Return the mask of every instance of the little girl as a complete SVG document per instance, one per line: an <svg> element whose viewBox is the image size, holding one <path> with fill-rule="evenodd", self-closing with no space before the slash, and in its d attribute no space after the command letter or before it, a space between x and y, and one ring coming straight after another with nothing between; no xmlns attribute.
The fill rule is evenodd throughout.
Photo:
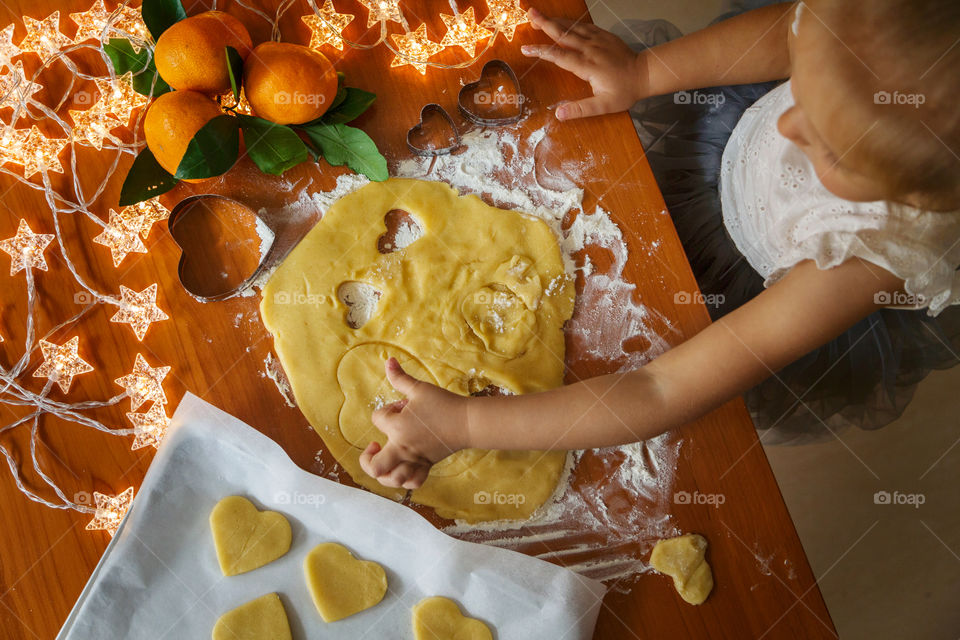
<svg viewBox="0 0 960 640"><path fill-rule="evenodd" d="M385 447L372 442L361 455L361 467L384 485L411 489L422 485L432 464L460 449L587 449L644 440L693 420L742 393L766 441L796 441L852 424L867 428L881 427L901 414L917 383L932 369L960 363L960 358L960 211L960 45L960 4L953 0L810 0L760 8L718 23L699 32L635 52L615 36L596 27L530 13L532 23L557 44L523 46L523 53L551 62L591 83L594 96L558 107L556 117L565 120L625 110L644 99L635 116L645 138L655 135L650 161L704 295L723 302L710 310L715 323L638 370L594 378L546 392L521 396L464 398L410 377L391 359L385 364L388 379L406 399L374 412L373 423L389 437ZM645 98L673 93L674 99L654 105Z"/></svg>

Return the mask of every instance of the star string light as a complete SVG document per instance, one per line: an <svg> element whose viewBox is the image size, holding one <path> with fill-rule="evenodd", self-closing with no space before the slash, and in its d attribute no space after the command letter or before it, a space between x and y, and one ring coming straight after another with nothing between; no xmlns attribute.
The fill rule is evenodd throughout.
<svg viewBox="0 0 960 640"><path fill-rule="evenodd" d="M395 22L401 24L405 24L399 4L399 0L358 0L360 4L368 9L367 29L381 22Z"/></svg>
<svg viewBox="0 0 960 640"><path fill-rule="evenodd" d="M520 7L518 0L487 0L489 15L481 22L481 26L498 32L504 35L508 41L512 41L517 26L529 22L526 11Z"/></svg>
<svg viewBox="0 0 960 640"><path fill-rule="evenodd" d="M442 14L440 16L448 30L439 44L444 47L459 46L472 58L475 54L476 44L480 41L491 36L493 32L476 23L474 12L474 7L470 6L465 12L454 15Z"/></svg>
<svg viewBox="0 0 960 640"><path fill-rule="evenodd" d="M142 341L150 325L154 322L168 319L168 317L156 304L158 285L154 284L138 293L120 284L121 299L119 305L120 309L109 320L116 323L126 323L130 325L138 340Z"/></svg>
<svg viewBox="0 0 960 640"><path fill-rule="evenodd" d="M56 383L64 393L68 393L74 377L95 370L92 366L81 358L78 353L79 343L79 337L75 336L61 346L43 340L39 342L43 355L44 361L33 373L33 377L45 377Z"/></svg>
<svg viewBox="0 0 960 640"><path fill-rule="evenodd" d="M13 44L12 39L15 25L11 23L0 31L0 69L12 66L12 59L22 53L20 48Z"/></svg>
<svg viewBox="0 0 960 640"><path fill-rule="evenodd" d="M0 75L0 108L7 107L15 108L18 104L30 101L36 93L44 89L41 84L30 81L25 75L21 60L6 67L6 72Z"/></svg>
<svg viewBox="0 0 960 640"><path fill-rule="evenodd" d="M46 272L48 268L43 253L46 247L51 243L55 236L51 234L35 234L25 220L21 219L19 223L17 234L10 238L0 242L0 248L11 256L11 264L10 275L14 275L22 270L36 268Z"/></svg>
<svg viewBox="0 0 960 640"><path fill-rule="evenodd" d="M132 84L132 72L128 71L114 81L109 78L95 78L100 97L94 108L103 113L111 113L121 120L124 125L128 124L133 111L148 104L151 99L135 91Z"/></svg>
<svg viewBox="0 0 960 640"><path fill-rule="evenodd" d="M24 170L24 176L27 180L37 173L43 171L63 173L63 168L59 160L59 154L68 143L69 139L63 138L51 139L44 136L36 126L32 126L30 131L27 135L22 146L22 155Z"/></svg>
<svg viewBox="0 0 960 640"><path fill-rule="evenodd" d="M145 42L150 40L150 36L149 31L143 20L140 9L124 5L119 8L119 19L114 23L114 27L133 36ZM133 48L138 52L140 50L136 43L132 41Z"/></svg>
<svg viewBox="0 0 960 640"><path fill-rule="evenodd" d="M443 49L441 45L430 40L426 33L426 26L423 22L415 31L404 34L392 34L392 38L399 52L391 63L391 67L410 65L417 69L423 76L426 72L426 60Z"/></svg>
<svg viewBox="0 0 960 640"><path fill-rule="evenodd" d="M95 107L90 109L78 111L74 110L67 111L74 124L72 134L74 141L87 144L95 148L99 151L102 147L104 138L108 138L114 141L118 140L109 133L114 129L125 125L120 120L113 116L103 112Z"/></svg>
<svg viewBox="0 0 960 640"><path fill-rule="evenodd" d="M71 39L60 32L59 27L59 9L42 20L36 20L28 16L23 16L23 21L28 33L18 45L23 53L31 52L36 53L44 63L51 57L58 53L60 49L73 43Z"/></svg>
<svg viewBox="0 0 960 640"><path fill-rule="evenodd" d="M110 15L106 10L104 0L99 0L86 11L82 12L69 13L69 17L77 26L77 32L73 42L80 43L90 39L94 39L100 41L102 33L106 26Z"/></svg>
<svg viewBox="0 0 960 640"><path fill-rule="evenodd" d="M134 426L135 438L130 450L136 450L148 446L158 447L165 434L170 421L166 414L163 403L155 402L147 412L141 413L127 413L128 418Z"/></svg>
<svg viewBox="0 0 960 640"><path fill-rule="evenodd" d="M131 506L135 490L131 487L116 496L109 496L95 491L93 495L96 507L94 517L86 526L86 530L106 530L112 537L117 531L121 522Z"/></svg>
<svg viewBox="0 0 960 640"><path fill-rule="evenodd" d="M115 383L124 388L131 401L131 410L136 412L143 403L151 402L163 405L168 401L162 387L162 382L172 368L170 366L158 367L151 367L139 352L135 359L135 364L131 373L115 380Z"/></svg>
<svg viewBox="0 0 960 640"><path fill-rule="evenodd" d="M308 46L313 49L318 50L324 45L328 44L339 50L343 49L344 43L340 33L355 19L354 15L337 13L331 0L325 0L323 7L319 9L319 15L311 14L303 16L302 21L311 29L311 39Z"/></svg>
<svg viewBox="0 0 960 640"><path fill-rule="evenodd" d="M142 215L142 221L140 229L141 237L146 241L155 223L168 219L170 215L170 211L164 205L160 203L159 198L155 197L126 207L121 211L126 215Z"/></svg>
<svg viewBox="0 0 960 640"><path fill-rule="evenodd" d="M27 136L27 131L8 126L3 128L3 132L0 135L0 164L4 164L10 162L23 165L23 146Z"/></svg>
<svg viewBox="0 0 960 640"><path fill-rule="evenodd" d="M110 249L114 267L118 267L129 253L146 253L147 250L140 237L143 225L143 215L130 207L127 207L118 212L110 208L109 213L109 222L98 236L93 238L94 243L106 246Z"/></svg>

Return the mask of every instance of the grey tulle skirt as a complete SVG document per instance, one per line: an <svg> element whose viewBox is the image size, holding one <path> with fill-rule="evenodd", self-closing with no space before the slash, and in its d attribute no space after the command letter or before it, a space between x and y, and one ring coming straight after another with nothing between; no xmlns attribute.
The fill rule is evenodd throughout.
<svg viewBox="0 0 960 640"><path fill-rule="evenodd" d="M925 311L881 310L862 320L834 340L800 358L745 394L745 400L764 443L802 443L831 438L833 433L850 426L874 430L898 418L912 398L918 383L932 370L948 368L960 363L960 307L952 306L931 319ZM722 152L743 111L778 83L703 88L703 94L724 96L700 104L668 96L647 99L630 111L648 154L648 158L702 293L724 302L708 308L714 321L764 291L763 278L747 263L730 238L723 223L718 187ZM667 21L632 21L617 33L638 50L680 36L680 32Z"/></svg>

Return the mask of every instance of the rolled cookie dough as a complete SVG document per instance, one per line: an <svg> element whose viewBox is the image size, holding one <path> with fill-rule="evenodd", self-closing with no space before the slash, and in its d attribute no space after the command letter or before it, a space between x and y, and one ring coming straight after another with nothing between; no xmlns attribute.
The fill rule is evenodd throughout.
<svg viewBox="0 0 960 640"><path fill-rule="evenodd" d="M423 599L413 608L412 615L415 640L492 640L492 634L488 626L479 620L465 616L461 611L456 603L448 598L436 596Z"/></svg>
<svg viewBox="0 0 960 640"><path fill-rule="evenodd" d="M282 556L290 549L292 534L289 522L282 514L271 511L260 511L248 500L241 496L230 496L219 501L210 514L210 523L218 559L223 575L231 576L251 571L265 565Z"/></svg>
<svg viewBox="0 0 960 640"><path fill-rule="evenodd" d="M224 614L219 618L212 631L212 640L291 640L291 633L288 619L281 600L276 593L270 593L251 601Z"/></svg>
<svg viewBox="0 0 960 640"><path fill-rule="evenodd" d="M361 471L357 458L368 442L385 438L369 421L373 409L401 398L384 378L383 361L393 355L411 374L464 396L492 385L515 394L542 391L562 385L564 372L564 323L573 313L574 286L565 273L556 237L542 220L485 205L477 196L461 196L445 183L393 178L383 183L372 183L339 200L281 264L264 289L261 311L299 406L337 460L358 484L383 495L398 498L405 492L384 487ZM525 518L552 495L565 463L565 453L465 450L435 465L423 487L411 493L412 500L433 507L443 517L473 521ZM386 215L396 209L409 213L422 233L418 239L386 254L377 249L387 231Z"/></svg>
<svg viewBox="0 0 960 640"><path fill-rule="evenodd" d="M707 543L705 538L697 534L687 534L679 537L658 541L651 552L650 561L652 567L659 572L671 576L678 594L688 603L698 605L706 600L713 586L712 572L705 558Z"/></svg>
<svg viewBox="0 0 960 640"><path fill-rule="evenodd" d="M345 547L336 543L324 543L315 547L305 558L304 567L306 581L316 607L325 622L335 622L375 606L383 599L387 588L387 579L384 569L376 562L359 560Z"/></svg>

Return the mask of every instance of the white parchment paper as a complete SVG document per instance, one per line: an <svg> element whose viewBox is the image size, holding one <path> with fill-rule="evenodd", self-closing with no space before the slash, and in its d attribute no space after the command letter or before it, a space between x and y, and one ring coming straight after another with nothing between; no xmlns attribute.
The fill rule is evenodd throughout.
<svg viewBox="0 0 960 640"><path fill-rule="evenodd" d="M122 525L101 560L58 636L62 640L208 639L219 615L268 592L278 592L285 605L295 639L413 639L410 610L422 598L441 594L456 600L467 614L485 621L494 631L496 640L591 639L604 589L602 584L551 564L512 551L459 541L442 533L415 512L392 501L315 476L295 466L275 442L236 419L188 393L175 413L169 430ZM208 518L215 503L227 495L245 495L261 509L281 511L291 522L294 535L290 552L271 564L240 576L223 577L217 564ZM345 544L357 557L383 564L388 576L388 593L379 605L339 622L324 624L312 603L301 568L304 557L316 544L329 541Z"/></svg>

